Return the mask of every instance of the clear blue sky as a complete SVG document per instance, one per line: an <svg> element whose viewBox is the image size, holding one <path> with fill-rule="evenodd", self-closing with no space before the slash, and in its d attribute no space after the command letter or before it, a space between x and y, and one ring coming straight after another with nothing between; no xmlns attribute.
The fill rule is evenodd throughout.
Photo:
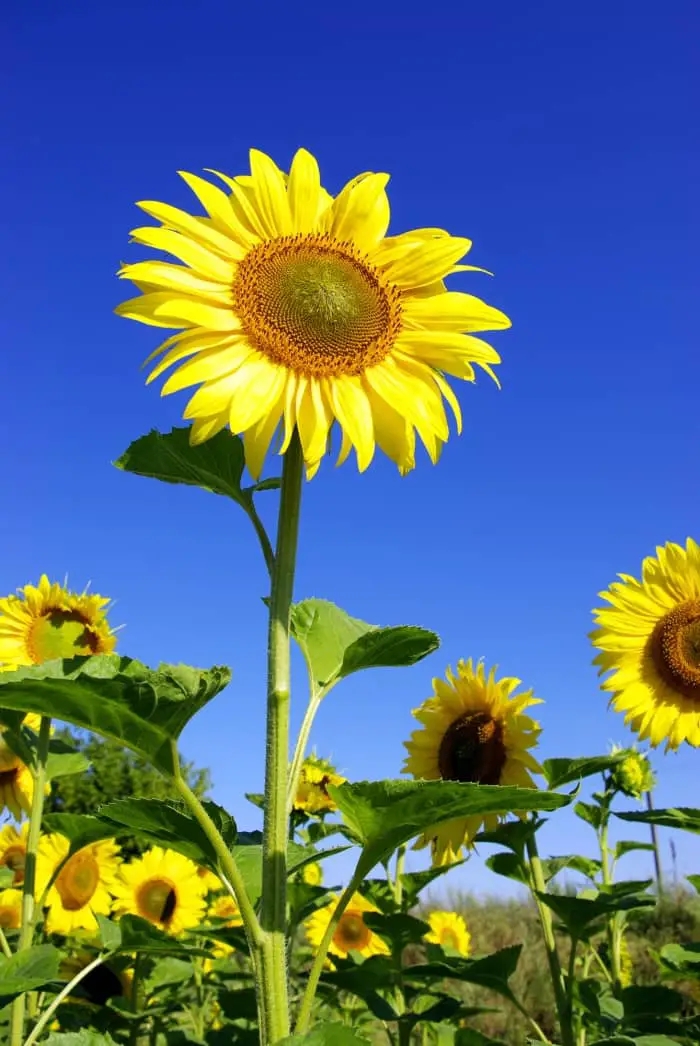
<svg viewBox="0 0 700 1046"><path fill-rule="evenodd" d="M186 394L162 400L138 370L159 334L111 315L127 290L114 276L120 261L142 256L127 244L129 230L143 221L133 202L148 197L193 206L176 169L244 171L250 145L264 149L284 167L301 144L318 154L329 190L366 169L391 172L392 232L430 224L474 239L472 260L497 274L455 277L454 287L481 295L513 317L513 330L493 338L503 356L501 393L486 380L459 387L466 432L449 443L437 469L424 460L407 480L381 459L364 475L326 465L305 491L297 596L327 596L357 616L381 624L418 623L441 633L443 649L418 668L360 676L340 687L320 713L313 741L352 778L398 776L414 707L429 694L431 677L462 656L481 656L522 679L542 697L542 756L596 754L629 737L599 691L587 636L596 595L620 571L634 573L656 544L700 535L697 297L698 163L692 62L700 19L694 2L424 4L414 16L399 2L260 4L157 2L109 4L45 2L5 13L3 210L4 248L0 259L3 471L0 590L9 591L45 572L114 596L123 652L142 659L232 664L235 682L186 732L185 754L212 769L216 796L250 828L256 815L241 793L261 788L266 580L246 519L221 498L119 474L110 464L134 437L178 422ZM687 748L675 756L656 755L659 805L694 803L700 754ZM545 845L562 854L578 846L576 819L561 814ZM476 860L453 883L483 890L502 887ZM676 837L681 871L700 871L700 847L692 836ZM301 674L294 699L297 719L304 704Z"/></svg>

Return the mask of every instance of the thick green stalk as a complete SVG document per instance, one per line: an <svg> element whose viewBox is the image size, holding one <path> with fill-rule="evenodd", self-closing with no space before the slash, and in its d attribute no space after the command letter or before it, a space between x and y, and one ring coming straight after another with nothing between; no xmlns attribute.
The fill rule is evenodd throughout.
<svg viewBox="0 0 700 1046"><path fill-rule="evenodd" d="M267 1041L263 1046L268 1046L289 1035L289 1013L286 954L287 908L287 855L288 837L287 786L289 753L290 669L290 615L292 602L303 472L303 456L299 438L296 432L284 457L276 547L269 612L266 755L261 916L264 938L261 956L261 989L265 1018Z"/></svg>
<svg viewBox="0 0 700 1046"><path fill-rule="evenodd" d="M17 949L18 953L31 947L34 934L36 858L41 829L47 780L46 769L51 731L51 718L42 716L40 724L33 776L33 794L27 839L22 900L22 919ZM24 1036L24 1029L26 1006L26 994L16 998L12 1005L10 1028L10 1046L21 1046Z"/></svg>
<svg viewBox="0 0 700 1046"><path fill-rule="evenodd" d="M527 846L533 896L537 905L551 978L554 991L556 1008L560 1026L562 1046L574 1046L574 1041L571 1023L571 1011L567 1000L565 984L555 938L551 911L537 894L546 892L546 885L535 838L533 833L528 839Z"/></svg>
<svg viewBox="0 0 700 1046"><path fill-rule="evenodd" d="M621 983L620 952L620 922L618 918L618 913L613 913L607 919L607 934L610 969L614 986L619 987ZM601 824L599 837L603 883L609 886L612 882L612 876L610 866L610 853L608 845L608 826L609 812L605 808L603 819Z"/></svg>

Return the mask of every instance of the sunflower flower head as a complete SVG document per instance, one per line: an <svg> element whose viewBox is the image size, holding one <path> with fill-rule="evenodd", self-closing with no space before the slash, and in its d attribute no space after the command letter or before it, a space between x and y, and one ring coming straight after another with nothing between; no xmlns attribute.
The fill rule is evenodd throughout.
<svg viewBox="0 0 700 1046"><path fill-rule="evenodd" d="M301 874L302 881L306 884L313 886L318 886L322 885L323 879L323 871L320 863L314 862L309 862L302 867Z"/></svg>
<svg viewBox="0 0 700 1046"><path fill-rule="evenodd" d="M521 680L514 678L496 679L494 667L487 676L483 663L474 667L471 660L458 662L456 675L449 668L445 679L433 680L434 694L412 713L422 725L405 744L409 754L402 769L417 779L470 782L479 784L536 787L530 774L543 772L529 750L536 745L541 728L524 711L528 706L539 703L530 690L515 694ZM489 830L498 824L498 815L477 815L446 822L426 830L416 843L416 849L431 845L434 864L448 864L458 859L464 845L468 846L483 824Z"/></svg>
<svg viewBox="0 0 700 1046"><path fill-rule="evenodd" d="M188 929L198 926L203 920L206 908L206 885L198 873L197 865L179 853L155 846L139 858L120 866L113 888L116 914L134 914L146 919L161 929L176 935Z"/></svg>
<svg viewBox="0 0 700 1046"><path fill-rule="evenodd" d="M470 953L471 947L471 937L464 919L459 913L442 911L433 911L428 914L427 920L431 931L425 935L425 941L439 945L444 948L453 950L463 957L467 957Z"/></svg>
<svg viewBox="0 0 700 1046"><path fill-rule="evenodd" d="M333 935L328 953L345 959L351 951L358 952L364 959L373 955L389 955L389 949L383 940L366 925L364 915L369 912L375 912L379 910L359 894L355 893L340 919ZM305 930L308 941L313 948L319 948L338 902L339 898L333 895L328 905L314 912L305 923Z"/></svg>
<svg viewBox="0 0 700 1046"><path fill-rule="evenodd" d="M129 964L132 960L124 956L100 964L82 979L75 990L81 1000L96 1006L104 1006L109 1000L119 998L130 1000L133 988L133 970ZM95 959L95 953L87 951L79 951L65 957L60 964L60 976L67 981L71 981Z"/></svg>
<svg viewBox="0 0 700 1046"><path fill-rule="evenodd" d="M13 876L12 883L13 887L21 887L24 881L24 876L26 859L27 839L29 825L26 821L18 831L16 827L9 824L0 829L0 868L9 869Z"/></svg>
<svg viewBox="0 0 700 1046"><path fill-rule="evenodd" d="M116 313L146 324L178 330L155 350L150 359L162 354L148 381L175 367L164 386L163 395L198 385L185 410L195 445L227 427L244 437L247 466L257 479L275 432L281 430L281 453L285 452L295 431L299 434L309 478L314 474L327 448L332 426L337 422L342 434L339 463L355 448L359 470L367 469L378 446L405 474L415 466L416 433L434 462L449 434L444 401L448 401L460 430L460 407L443 374L473 382L477 366L490 375L500 359L496 351L474 333L510 327L506 315L471 295L445 289L446 276L476 268L458 263L471 247L470 240L430 227L388 237L387 174L368 172L353 178L334 199L321 185L318 163L305 149L298 150L286 175L264 152L250 151L250 173L233 178L213 171L225 190L196 175L179 172L207 213L201 217L152 200L138 205L160 225L133 229L133 242L171 254L180 264L157 260L124 265L118 275L131 281L143 294L119 305Z"/></svg>
<svg viewBox="0 0 700 1046"><path fill-rule="evenodd" d="M46 575L42 575L37 586L27 584L16 594L0 599L0 669L5 671L45 662L52 659L112 652L117 640L107 623L106 612L109 600L96 594L76 594L57 583L51 583Z"/></svg>
<svg viewBox="0 0 700 1046"><path fill-rule="evenodd" d="M22 891L14 888L11 888L0 891L0 929L7 930L15 930L20 928L21 924Z"/></svg>
<svg viewBox="0 0 700 1046"><path fill-rule="evenodd" d="M0 813L6 810L18 821L31 810L34 787L34 782L32 772L15 753L4 736L6 729L0 723ZM0 867L4 864L13 870L16 886L19 874L24 879L24 855L26 851L26 831L18 836L16 830L10 826L5 826L0 835ZM40 717L30 713L23 718L22 725L28 727L36 732L39 728ZM50 792L50 784L46 785L46 794ZM2 858L6 851L8 856L7 862Z"/></svg>
<svg viewBox="0 0 700 1046"><path fill-rule="evenodd" d="M648 758L642 753L634 749L629 749L620 763L613 768L610 777L611 784L618 791L631 798L639 799L645 793L654 789L656 783L655 776ZM621 751L621 749L614 749L614 751Z"/></svg>
<svg viewBox="0 0 700 1046"><path fill-rule="evenodd" d="M305 759L302 767L293 810L302 811L311 815L333 812L338 808L328 792L328 785L337 786L344 783L346 779L338 774L332 764L327 760L322 759L315 755L311 755Z"/></svg>
<svg viewBox="0 0 700 1046"><path fill-rule="evenodd" d="M615 710L624 713L625 721L642 741L648 741L654 748L665 740L667 749L676 749L684 742L700 748L700 546L689 537L684 547L671 543L657 548L655 557L647 557L642 563L641 580L625 574L599 595L610 605L594 610L594 619L597 627L589 636L598 651L593 661L605 677L601 687L611 695L610 702Z"/></svg>
<svg viewBox="0 0 700 1046"><path fill-rule="evenodd" d="M88 845L70 856L70 841L59 833L41 837L37 857L37 892L40 897L54 875L58 872L47 894L45 926L46 932L70 935L79 931L83 933L97 933L99 929L96 915L108 915L112 908L112 897L120 864L118 847L113 840L102 840Z"/></svg>

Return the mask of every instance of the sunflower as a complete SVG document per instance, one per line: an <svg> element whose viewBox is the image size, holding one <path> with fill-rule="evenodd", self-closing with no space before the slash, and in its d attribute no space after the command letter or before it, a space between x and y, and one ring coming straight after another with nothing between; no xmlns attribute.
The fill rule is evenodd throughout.
<svg viewBox="0 0 700 1046"><path fill-rule="evenodd" d="M125 956L102 963L89 973L76 987L75 992L80 996L80 1000L98 1006L104 1006L110 999L119 998L131 1000L133 988L133 970L129 965L132 960ZM63 979L70 981L95 959L95 953L81 951L64 959L60 965L60 974Z"/></svg>
<svg viewBox="0 0 700 1046"><path fill-rule="evenodd" d="M194 862L175 851L154 847L141 857L121 866L114 888L115 900L115 910L120 914L136 914L166 931L177 934L202 922L206 906L205 898L206 888Z"/></svg>
<svg viewBox="0 0 700 1046"><path fill-rule="evenodd" d="M19 831L12 825L7 825L0 829L0 868L4 867L10 870L13 876L13 886L23 886L27 843L27 837L29 825L26 821Z"/></svg>
<svg viewBox="0 0 700 1046"><path fill-rule="evenodd" d="M200 218L166 204L147 200L137 205L161 225L133 229L132 241L174 256L183 266L156 259L124 265L118 273L144 293L118 306L117 314L157 327L180 329L157 348L147 362L165 351L148 380L179 364L163 387L163 395L201 384L186 408L192 444L202 443L227 426L244 435L247 466L257 479L276 429L283 422L282 453L297 430L310 479L320 464L335 420L343 431L339 464L354 446L360 471L369 467L377 444L405 473L414 468L416 431L434 462L449 434L443 396L454 412L458 431L462 427L458 402L443 373L473 382L477 365L495 378L491 365L501 361L496 351L473 333L510 327L505 314L469 294L445 290L444 277L476 267L456 264L469 250L471 241L430 227L388 237L387 174L365 173L353 178L334 199L321 187L318 163L305 149L297 151L288 176L263 152L250 150L251 173L234 178L212 171L226 186L228 193L198 176L179 172L207 212Z"/></svg>
<svg viewBox="0 0 700 1046"><path fill-rule="evenodd" d="M57 583L50 583L46 575L42 575L37 587L27 584L17 594L0 599L0 664L5 671L43 662L51 659L111 652L114 648L116 640L108 625L105 612L110 600L95 594L74 594Z"/></svg>
<svg viewBox="0 0 700 1046"><path fill-rule="evenodd" d="M594 610L596 629L589 636L599 651L594 660L601 674L610 673L601 686L610 693L613 709L624 713L626 722L639 736L655 747L665 740L667 749L676 749L685 741L694 746L700 746L700 546L688 537L685 549L671 542L657 549L656 557L647 557L642 564L642 581L624 574L600 595L611 606Z"/></svg>
<svg viewBox="0 0 700 1046"><path fill-rule="evenodd" d="M460 914L452 912L438 911L429 912L427 920L430 926L430 932L426 934L424 938L427 942L437 944L444 948L449 948L458 952L461 956L466 957L470 954L470 942L471 938L464 919Z"/></svg>
<svg viewBox="0 0 700 1046"><path fill-rule="evenodd" d="M19 821L24 814L29 814L31 809L34 786L33 776L29 768L23 763L6 742L3 737L4 731L0 725L0 813L6 808L14 818ZM31 717L25 717L24 723L28 722Z"/></svg>
<svg viewBox="0 0 700 1046"><path fill-rule="evenodd" d="M10 888L0 891L0 928L4 930L12 930L19 929L21 925L22 892L17 889Z"/></svg>
<svg viewBox="0 0 700 1046"><path fill-rule="evenodd" d="M366 912L375 912L379 910L359 894L355 893L340 919L333 935L329 949L329 953L345 959L350 951L357 951L364 957L389 954L389 949L383 940L366 925L363 917ZM313 948L319 947L335 910L339 897L333 894L329 904L313 913L305 923L306 937Z"/></svg>
<svg viewBox="0 0 700 1046"><path fill-rule="evenodd" d="M223 885L218 877L206 867L202 866L198 866L197 871L198 875L202 881L204 892L217 892L223 889Z"/></svg>
<svg viewBox="0 0 700 1046"><path fill-rule="evenodd" d="M305 884L313 886L320 886L323 881L323 871L321 865L316 862L311 862L304 865L301 871L302 880Z"/></svg>
<svg viewBox="0 0 700 1046"><path fill-rule="evenodd" d="M651 791L655 787L656 781L655 776L648 758L642 753L634 749L622 750L617 746L613 746L612 754L616 754L621 751L626 751L625 758L612 769L610 777L613 787L629 797L640 799L644 793Z"/></svg>
<svg viewBox="0 0 700 1046"><path fill-rule="evenodd" d="M403 769L418 779L439 779L493 785L499 784L536 788L529 772L542 773L540 767L528 750L536 744L540 730L538 724L522 712L529 705L542 702L532 696L531 690L513 696L521 680L513 678L495 679L495 667L487 676L482 662L474 669L471 660L458 662L456 677L448 668L447 680L433 679L434 695L412 713L422 726L405 745L409 753ZM488 829L497 826L498 815L474 816L453 820L429 828L417 841L416 849L431 844L434 864L446 864L458 859L463 845L469 845L482 824Z"/></svg>
<svg viewBox="0 0 700 1046"><path fill-rule="evenodd" d="M112 840L101 840L76 851L62 866L47 894L45 932L68 935L80 930L98 931L96 914L106 915L112 910L112 895L119 866L118 847ZM69 853L70 843L67 838L58 834L49 834L40 839L37 857L37 895L42 896L52 877Z"/></svg>
<svg viewBox="0 0 700 1046"><path fill-rule="evenodd" d="M339 785L344 783L346 779L338 774L330 762L313 755L305 759L302 767L293 810L303 811L309 814L332 812L337 808L335 803L328 793L327 789L329 785Z"/></svg>
<svg viewBox="0 0 700 1046"><path fill-rule="evenodd" d="M218 929L234 928L242 926L243 922L238 906L233 898L229 895L224 895L213 901L208 910L208 921L214 920L214 924ZM214 958L227 958L235 949L229 944L222 941L215 941L213 949Z"/></svg>

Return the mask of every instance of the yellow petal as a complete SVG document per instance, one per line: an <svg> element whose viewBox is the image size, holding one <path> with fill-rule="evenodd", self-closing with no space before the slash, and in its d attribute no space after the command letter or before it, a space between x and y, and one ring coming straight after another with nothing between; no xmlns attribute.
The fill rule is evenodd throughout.
<svg viewBox="0 0 700 1046"><path fill-rule="evenodd" d="M246 430L243 436L246 465L250 473L255 480L259 480L272 439L282 416L282 409L280 404L278 409L272 410L267 414L255 425Z"/></svg>
<svg viewBox="0 0 700 1046"><path fill-rule="evenodd" d="M173 291L144 295L144 299L153 299L152 304L153 316L159 320L167 321L169 326L198 326L210 331L234 331L240 329L240 320L230 308L216 307L195 299L176 295Z"/></svg>
<svg viewBox="0 0 700 1046"><path fill-rule="evenodd" d="M136 205L167 227L191 237L197 242L208 247L223 258L229 260L239 260L246 254L246 248L215 228L204 219L196 217L168 204L155 201L141 201Z"/></svg>
<svg viewBox="0 0 700 1046"><path fill-rule="evenodd" d="M160 227L140 227L131 231L131 241L164 251L178 258L204 277L230 284L233 279L234 267L232 262L225 260L188 237L173 230Z"/></svg>
<svg viewBox="0 0 700 1046"><path fill-rule="evenodd" d="M362 250L369 251L382 239L389 225L389 204L385 189L389 179L388 174L368 174L352 181L343 189L334 202L331 212L327 219L329 233L340 241L350 240Z"/></svg>
<svg viewBox="0 0 700 1046"><path fill-rule="evenodd" d="M363 471L370 465L375 449L372 416L368 400L359 378L351 376L341 376L324 380L322 387L329 397L333 412L341 427L347 434L356 450L359 472Z"/></svg>
<svg viewBox="0 0 700 1046"><path fill-rule="evenodd" d="M236 386L232 393L229 405L229 424L233 432L241 433L259 422L266 414L278 409L278 403L283 395L287 374L286 368L280 367L258 353L250 356L235 373ZM283 406L279 403L280 413Z"/></svg>
<svg viewBox="0 0 700 1046"><path fill-rule="evenodd" d="M199 445L211 438L220 431L225 428L228 422L228 415L225 412L217 417L202 419L196 419L190 427L189 441L192 446Z"/></svg>
<svg viewBox="0 0 700 1046"><path fill-rule="evenodd" d="M168 368L186 357L205 350L226 345L231 345L234 340L238 340L239 335L227 333L204 334L197 330L193 332L182 333L167 341L176 341L175 347L165 354L147 378L146 384L149 384L163 373ZM156 355L167 345L166 341L156 351ZM154 354L145 362L148 363Z"/></svg>
<svg viewBox="0 0 700 1046"><path fill-rule="evenodd" d="M463 380L475 381L475 372L473 366L466 357L455 353L453 349L437 346L430 341L422 345L416 345L410 342L401 342L397 340L394 350L394 355L402 361L408 358L424 362Z"/></svg>
<svg viewBox="0 0 700 1046"><path fill-rule="evenodd" d="M271 158L259 150L251 149L250 154L251 169L258 208L264 217L268 228L274 230L273 235L281 236L289 234L292 230L290 210L285 182L281 172Z"/></svg>
<svg viewBox="0 0 700 1046"><path fill-rule="evenodd" d="M135 320L142 323L158 327L169 328L192 325L187 323L175 322L164 316L156 316L156 308L164 302L172 299L172 294L164 292L158 293L154 292L141 295L123 302L116 306L114 311L117 315Z"/></svg>
<svg viewBox="0 0 700 1046"><path fill-rule="evenodd" d="M162 388L161 395L171 394L197 383L221 379L236 370L255 350L243 340L231 346L217 347L199 352L196 357L183 364L171 375Z"/></svg>
<svg viewBox="0 0 700 1046"><path fill-rule="evenodd" d="M402 306L402 319L407 326L422 329L469 332L505 329L511 327L511 322L507 316L499 310L490 306L475 296L459 292L446 292L427 298L405 299Z"/></svg>
<svg viewBox="0 0 700 1046"><path fill-rule="evenodd" d="M292 160L287 191L293 231L301 233L315 232L320 202L320 173L316 159L304 149L299 149Z"/></svg>
<svg viewBox="0 0 700 1046"><path fill-rule="evenodd" d="M212 169L211 173L215 174L227 184L231 191L231 204L237 219L243 227L249 230L249 237L256 240L266 240L275 236L275 228L269 225L264 216L257 207L256 193L251 176L240 176L234 179L223 173Z"/></svg>
<svg viewBox="0 0 700 1046"><path fill-rule="evenodd" d="M364 385L372 413L376 441L383 453L398 465L402 472L407 472L415 467L415 431L403 415L398 412L376 393L370 384L365 381Z"/></svg>
<svg viewBox="0 0 700 1046"><path fill-rule="evenodd" d="M177 172L197 197L211 218L213 223L221 232L235 240L244 250L248 245L248 237L235 218L229 199L223 191L197 175L182 171Z"/></svg>
<svg viewBox="0 0 700 1046"><path fill-rule="evenodd" d="M299 382L296 401L296 420L305 460L308 465L320 461L326 451L329 432L333 418L330 408L326 402L318 379L311 377Z"/></svg>
<svg viewBox="0 0 700 1046"><path fill-rule="evenodd" d="M191 295L200 295L223 305L232 305L232 294L230 288L218 282L205 279L196 275L188 268L166 262L154 261L123 265L118 274L120 278L135 281L144 280L160 290L169 290Z"/></svg>
<svg viewBox="0 0 700 1046"><path fill-rule="evenodd" d="M452 265L468 251L472 242L464 238L444 237L420 244L400 258L383 267L386 275L391 281L404 288L420 287L445 277Z"/></svg>

